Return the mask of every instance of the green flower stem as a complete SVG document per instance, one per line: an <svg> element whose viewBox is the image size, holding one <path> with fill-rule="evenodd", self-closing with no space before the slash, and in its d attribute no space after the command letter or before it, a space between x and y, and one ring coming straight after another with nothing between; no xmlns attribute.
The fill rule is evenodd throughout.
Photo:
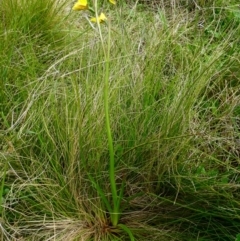
<svg viewBox="0 0 240 241"><path fill-rule="evenodd" d="M105 68L104 89L104 102L105 120L108 142L110 160L109 165L109 172L111 191L113 204L112 211L110 214L111 221L113 226L117 226L119 219L120 214L119 213L119 209L120 201L118 196L115 178L115 166L114 151L113 142L110 124L109 109L109 82L110 60L110 39L111 41L110 21L108 21L109 26L108 31L108 36L107 51L106 51L99 21L97 21L97 24L101 41L104 53L105 63ZM95 5L94 7L96 15L96 19L98 17L97 14L98 13L97 6L97 1L95 1Z"/></svg>
<svg viewBox="0 0 240 241"><path fill-rule="evenodd" d="M113 226L117 226L119 218L118 197L115 178L115 164L114 153L113 142L110 124L109 111L109 75L110 55L110 29L109 27L108 46L107 53L105 56L105 71L104 92L104 100L105 118L106 126L108 141L110 159L109 168L110 182L112 195L113 203L113 212L111 215L111 219Z"/></svg>

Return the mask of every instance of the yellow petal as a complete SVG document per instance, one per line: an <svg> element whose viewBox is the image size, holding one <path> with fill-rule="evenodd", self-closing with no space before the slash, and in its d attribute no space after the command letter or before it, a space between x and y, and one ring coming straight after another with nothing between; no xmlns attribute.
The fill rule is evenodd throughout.
<svg viewBox="0 0 240 241"><path fill-rule="evenodd" d="M103 21L107 20L107 18L104 13L101 13L99 18L100 18L101 21Z"/></svg>
<svg viewBox="0 0 240 241"><path fill-rule="evenodd" d="M87 6L88 4L87 0L78 0L78 2L80 5Z"/></svg>
<svg viewBox="0 0 240 241"><path fill-rule="evenodd" d="M93 17L89 20L92 22L96 23L97 21L98 20L94 17Z"/></svg>
<svg viewBox="0 0 240 241"><path fill-rule="evenodd" d="M96 23L97 22L101 23L107 20L107 19L104 13L101 13L100 16L96 17L98 18L95 17L91 18L90 21Z"/></svg>
<svg viewBox="0 0 240 241"><path fill-rule="evenodd" d="M73 8L71 9L78 11L83 10L87 10L88 9L88 5L87 0L78 0L78 2L74 4Z"/></svg>
<svg viewBox="0 0 240 241"><path fill-rule="evenodd" d="M115 5L116 3L116 1L114 0L109 0L109 2Z"/></svg>

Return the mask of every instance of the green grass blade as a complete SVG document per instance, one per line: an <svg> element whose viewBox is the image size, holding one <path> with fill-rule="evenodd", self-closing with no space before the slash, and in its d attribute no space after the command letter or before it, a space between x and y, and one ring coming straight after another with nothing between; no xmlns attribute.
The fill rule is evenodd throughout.
<svg viewBox="0 0 240 241"><path fill-rule="evenodd" d="M106 207L109 212L112 213L112 208L103 191L100 186L96 183L93 177L89 174L88 175L88 176L93 186L97 191Z"/></svg>
<svg viewBox="0 0 240 241"><path fill-rule="evenodd" d="M131 241L134 241L135 240L133 235L131 231L126 225L122 224L118 224L119 227L129 235Z"/></svg>
<svg viewBox="0 0 240 241"><path fill-rule="evenodd" d="M4 166L2 179L1 181L0 196L0 215L2 215L2 211L3 207L2 206L3 198L4 188L6 175L7 169L7 161Z"/></svg>
<svg viewBox="0 0 240 241"><path fill-rule="evenodd" d="M120 210L120 206L122 198L123 198L123 194L125 185L126 182L124 180L121 184L120 190L116 205L116 209L119 210ZM119 215L120 217L120 212Z"/></svg>

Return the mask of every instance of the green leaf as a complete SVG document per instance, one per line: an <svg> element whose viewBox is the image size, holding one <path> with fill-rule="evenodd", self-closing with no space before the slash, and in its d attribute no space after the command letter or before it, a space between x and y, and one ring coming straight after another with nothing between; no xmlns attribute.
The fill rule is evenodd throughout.
<svg viewBox="0 0 240 241"><path fill-rule="evenodd" d="M240 233L236 235L236 237L235 241L240 241Z"/></svg>
<svg viewBox="0 0 240 241"><path fill-rule="evenodd" d="M111 214L112 212L112 208L103 191L100 187L95 181L93 177L89 174L88 175L88 176L93 186L97 191L99 195L104 203L107 209Z"/></svg>
<svg viewBox="0 0 240 241"><path fill-rule="evenodd" d="M129 235L130 239L130 241L135 241L134 237L131 231L126 225L122 224L118 224L119 227Z"/></svg>
<svg viewBox="0 0 240 241"><path fill-rule="evenodd" d="M204 166L201 165L197 167L196 174L201 175L202 174L206 174L206 170L205 170Z"/></svg>

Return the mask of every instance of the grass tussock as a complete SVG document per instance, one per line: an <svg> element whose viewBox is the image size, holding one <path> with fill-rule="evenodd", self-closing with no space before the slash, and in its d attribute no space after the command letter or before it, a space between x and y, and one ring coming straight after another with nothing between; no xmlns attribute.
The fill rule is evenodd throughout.
<svg viewBox="0 0 240 241"><path fill-rule="evenodd" d="M238 240L240 232L240 178L239 174L240 146L239 50L240 14L235 2L211 1L194 1L194 7L188 8L175 1L175 6L168 6L164 1L154 4L142 1L120 5L116 9L108 8L107 12L112 26L102 25L103 42L101 42L98 29L92 29L82 14L72 13L66 17L66 3L51 1L36 1L12 0L1 2L0 41L0 187L0 236L2 240L68 240L72 241L107 240L142 240L206 240ZM106 200L111 204L112 192L109 177L109 150L104 111L104 79L106 75L106 62L103 46L107 46L110 31L109 105L111 133L113 138L116 188L118 192L124 187L119 211L121 212L119 225L113 225Z"/></svg>

